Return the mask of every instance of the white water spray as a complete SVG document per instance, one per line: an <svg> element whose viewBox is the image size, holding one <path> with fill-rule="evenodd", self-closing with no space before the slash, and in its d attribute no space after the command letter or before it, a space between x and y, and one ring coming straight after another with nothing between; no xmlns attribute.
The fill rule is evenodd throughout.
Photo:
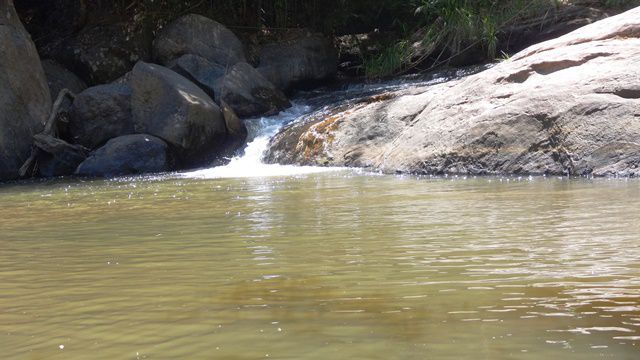
<svg viewBox="0 0 640 360"><path fill-rule="evenodd" d="M250 141L245 149L244 154L233 158L227 165L190 172L181 175L185 177L210 179L225 178L239 178L285 176L290 176L342 170L342 168L266 164L262 162L262 157L267 149L270 140L282 126L312 111L311 107L305 105L295 104L290 108L275 116L270 117L246 120Z"/></svg>

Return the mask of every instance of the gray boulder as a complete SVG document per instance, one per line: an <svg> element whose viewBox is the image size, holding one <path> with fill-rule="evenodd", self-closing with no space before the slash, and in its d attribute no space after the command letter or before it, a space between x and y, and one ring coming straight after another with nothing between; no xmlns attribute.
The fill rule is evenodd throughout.
<svg viewBox="0 0 640 360"><path fill-rule="evenodd" d="M0 180L17 178L19 169L29 156L33 139L33 135L41 131L51 108L51 100L47 83L39 57L33 42L21 23L15 11L12 0L0 1L0 176Z"/></svg>
<svg viewBox="0 0 640 360"><path fill-rule="evenodd" d="M53 60L43 60L42 64L49 88L52 99L56 98L62 89L69 89L72 93L77 94L81 92L87 88L86 84L77 76Z"/></svg>
<svg viewBox="0 0 640 360"><path fill-rule="evenodd" d="M562 37L530 47L490 69L463 79L429 87L419 87L383 96L345 111L339 109L329 117L321 116L287 128L275 138L267 158L270 162L335 165L367 167L391 173L396 172L427 174L526 174L639 176L640 112L640 7L584 27Z"/></svg>
<svg viewBox="0 0 640 360"><path fill-rule="evenodd" d="M218 102L225 101L241 118L263 115L273 115L290 106L290 104L286 96L270 82L263 77L259 72L250 65L244 62L239 62L232 67L225 76L216 80L214 87L215 97Z"/></svg>
<svg viewBox="0 0 640 360"><path fill-rule="evenodd" d="M140 133L147 133L158 137L169 143L186 166L193 166L206 163L216 158L226 138L226 130L223 116L219 108L211 98L194 84L182 76L162 66L140 62L134 68L131 75L130 84L132 88L132 110L135 132Z"/></svg>
<svg viewBox="0 0 640 360"><path fill-rule="evenodd" d="M167 64L185 54L194 54L224 66L231 65L241 61L245 61L245 56L243 46L239 39L227 28L215 21L200 15L190 14L181 17L165 27L156 38L153 44L153 51L155 60L162 64Z"/></svg>
<svg viewBox="0 0 640 360"><path fill-rule="evenodd" d="M88 84L93 85L109 83L126 74L138 60L148 60L149 56L150 42L142 29L136 28L133 24L123 23L102 24L85 28L77 35L68 39L56 49L53 55L55 59L80 77Z"/></svg>
<svg viewBox="0 0 640 360"><path fill-rule="evenodd" d="M234 65L226 67L193 54L187 54L169 63L168 67L196 84L219 104L224 101L242 118L261 115L272 115L291 105L286 96L250 65L244 62L239 62Z"/></svg>
<svg viewBox="0 0 640 360"><path fill-rule="evenodd" d="M163 141L153 136L142 134L136 134L134 135L126 135L109 140L105 145L94 152L83 162L80 164L75 172L76 175L94 177L109 177L150 173L165 172L171 170L171 160L168 145Z"/></svg>
<svg viewBox="0 0 640 360"><path fill-rule="evenodd" d="M92 87L78 94L74 100L70 113L70 118L67 130L67 135L71 142L82 145L90 149L94 149L104 144L109 139L128 134L132 134L134 130L131 107L131 88L125 84L110 84Z"/></svg>
<svg viewBox="0 0 640 360"><path fill-rule="evenodd" d="M215 98L215 93L216 81L224 76L228 69L226 67L214 62L212 62L200 56L191 54L186 54L175 60L168 63L167 67L198 85L203 90L213 99Z"/></svg>
<svg viewBox="0 0 640 360"><path fill-rule="evenodd" d="M283 91L287 91L297 86L314 85L319 82L334 77L337 71L338 63L338 56L335 48L330 40L318 34L305 34L290 40L266 45L260 50L258 71L268 80Z"/></svg>

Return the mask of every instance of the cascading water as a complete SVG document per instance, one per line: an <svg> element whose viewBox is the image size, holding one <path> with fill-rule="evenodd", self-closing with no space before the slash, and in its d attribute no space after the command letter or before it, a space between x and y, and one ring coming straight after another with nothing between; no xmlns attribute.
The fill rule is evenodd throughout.
<svg viewBox="0 0 640 360"><path fill-rule="evenodd" d="M463 77L486 69L489 66L478 66L465 69L445 71L431 74L426 77L406 77L382 83L370 83L354 84L338 89L323 89L299 94L292 107L274 116L245 120L249 132L247 145L243 154L233 158L227 165L184 173L179 176L191 178L238 178L300 175L304 174L345 170L341 168L267 164L262 162L262 158L268 147L270 139L286 124L297 121L315 112L386 92L396 91L412 87L422 87L436 84Z"/></svg>
<svg viewBox="0 0 640 360"><path fill-rule="evenodd" d="M287 176L340 170L340 168L334 168L269 164L262 163L262 157L268 146L270 140L282 126L312 112L314 108L310 105L302 103L294 103L292 107L275 116L245 120L249 133L248 137L249 141L242 155L234 157L227 165L190 172L182 174L185 177L189 177L210 179L215 178L239 178L254 177Z"/></svg>

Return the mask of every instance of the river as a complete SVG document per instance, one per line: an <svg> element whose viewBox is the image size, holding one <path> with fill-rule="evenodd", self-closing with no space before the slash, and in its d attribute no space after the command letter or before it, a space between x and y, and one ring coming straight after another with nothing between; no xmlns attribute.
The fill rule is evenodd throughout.
<svg viewBox="0 0 640 360"><path fill-rule="evenodd" d="M107 180L64 179L0 185L0 350L3 359L549 359L635 359L640 358L640 180L490 177L482 178L389 176L348 169L311 168L261 164L260 156L272 134L286 122L323 107L322 94L299 99L294 108L274 118L251 120L252 139L245 153L223 167L190 172Z"/></svg>

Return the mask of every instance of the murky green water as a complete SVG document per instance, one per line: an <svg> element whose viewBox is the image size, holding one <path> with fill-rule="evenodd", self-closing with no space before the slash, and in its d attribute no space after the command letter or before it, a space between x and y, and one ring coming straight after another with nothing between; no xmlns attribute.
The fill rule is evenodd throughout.
<svg viewBox="0 0 640 360"><path fill-rule="evenodd" d="M517 180L481 179L457 180L363 176L345 172L284 178L229 180L175 180L49 183L0 186L0 358L10 359L420 359L640 359L640 181L609 180L575 181L552 179Z"/></svg>

